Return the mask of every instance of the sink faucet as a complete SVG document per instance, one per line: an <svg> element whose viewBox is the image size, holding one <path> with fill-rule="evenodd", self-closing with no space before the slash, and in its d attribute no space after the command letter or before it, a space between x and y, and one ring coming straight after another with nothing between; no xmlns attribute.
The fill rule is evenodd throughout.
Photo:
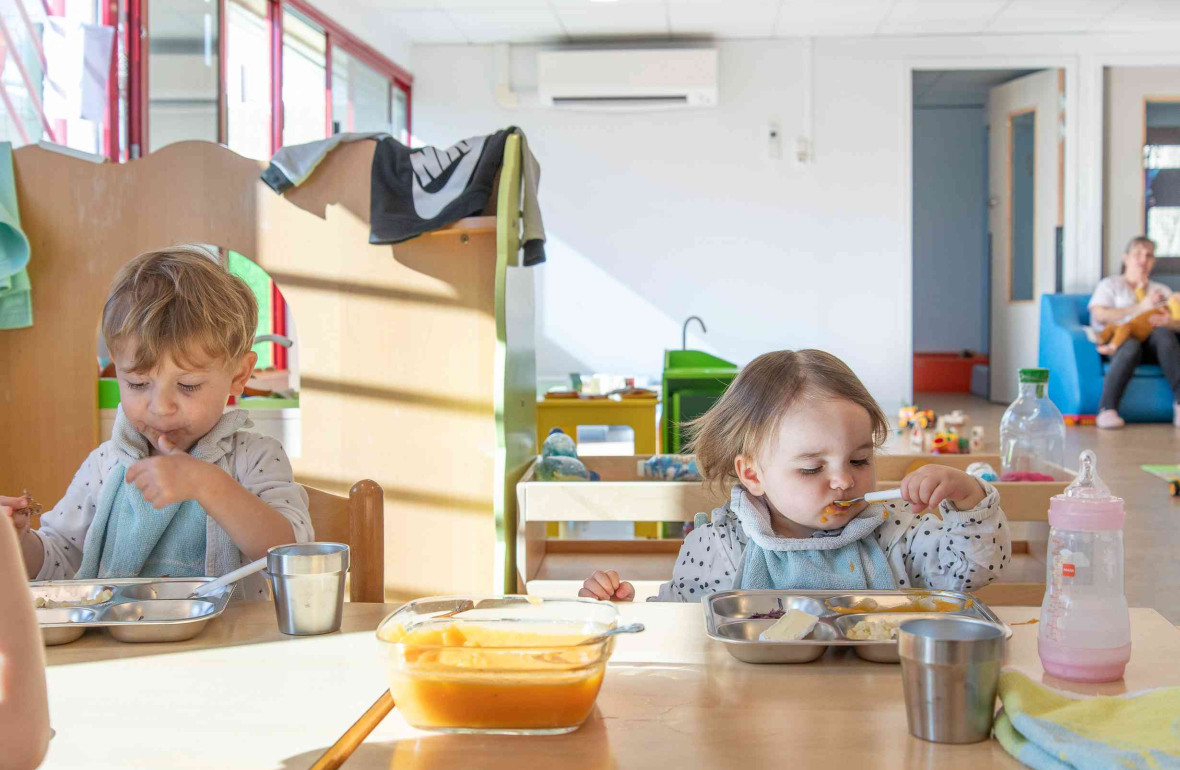
<svg viewBox="0 0 1180 770"><path fill-rule="evenodd" d="M694 319L699 323L703 333L707 333L707 329L703 321L700 317L694 315L689 317L684 323L682 330L682 350L687 350L687 331L690 324Z"/></svg>

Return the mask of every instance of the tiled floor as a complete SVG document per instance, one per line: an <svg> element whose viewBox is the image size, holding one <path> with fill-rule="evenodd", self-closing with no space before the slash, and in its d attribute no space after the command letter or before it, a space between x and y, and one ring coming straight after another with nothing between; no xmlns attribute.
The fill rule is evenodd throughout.
<svg viewBox="0 0 1180 770"><path fill-rule="evenodd" d="M1125 499L1128 515L1125 533L1126 593L1130 606L1154 608L1174 623L1180 623L1180 498L1171 497L1166 482L1139 469L1141 464L1172 464L1180 462L1180 429L1168 424L1130 425L1120 431L1100 431L1093 427L1068 427L1066 435L1066 464L1075 468L1078 454L1086 448L1097 453L1100 475L1115 494ZM963 394L918 394L915 399L918 406L942 413L958 408L963 410L987 430L984 451L998 450L999 424L1005 407Z"/></svg>

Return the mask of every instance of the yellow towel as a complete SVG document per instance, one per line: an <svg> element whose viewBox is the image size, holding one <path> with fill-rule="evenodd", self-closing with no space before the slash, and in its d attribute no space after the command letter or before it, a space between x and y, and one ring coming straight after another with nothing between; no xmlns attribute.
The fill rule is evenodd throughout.
<svg viewBox="0 0 1180 770"><path fill-rule="evenodd" d="M1168 687L1119 696L1080 697L1062 693L1037 684L1017 671L1006 671L1001 674L999 692L1003 707L995 722L994 734L1006 751L1023 763L1039 770L1110 768L1180 768L1180 687Z"/></svg>

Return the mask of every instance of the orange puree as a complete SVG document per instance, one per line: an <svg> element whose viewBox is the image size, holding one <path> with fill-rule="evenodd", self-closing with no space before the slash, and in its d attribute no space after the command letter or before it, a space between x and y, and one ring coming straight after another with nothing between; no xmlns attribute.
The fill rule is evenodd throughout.
<svg viewBox="0 0 1180 770"><path fill-rule="evenodd" d="M454 622L426 625L407 631L397 626L382 637L393 644L388 653L391 695L407 721L415 727L520 730L554 729L579 726L591 712L603 679L606 657L603 643L576 647L589 636L584 633L559 633Z"/></svg>
<svg viewBox="0 0 1180 770"><path fill-rule="evenodd" d="M962 606L957 602L944 600L919 592L910 594L911 599L907 603L894 606L884 606L858 603L848 607L828 605L830 609L836 612L845 614L862 613L911 613L934 612L953 612L969 608L973 605L973 600L969 599Z"/></svg>

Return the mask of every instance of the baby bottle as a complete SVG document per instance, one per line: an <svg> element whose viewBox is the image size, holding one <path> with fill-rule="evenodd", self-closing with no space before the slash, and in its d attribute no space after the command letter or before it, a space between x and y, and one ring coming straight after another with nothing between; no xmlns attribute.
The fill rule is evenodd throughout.
<svg viewBox="0 0 1180 770"><path fill-rule="evenodd" d="M1046 592L1043 600L1038 633L1038 651L1044 670L1055 677L1080 682L1103 682L1121 679L1131 652L1129 613L1124 591L1124 563L1123 530L1126 516L1123 499L1112 496L1097 474L1095 454L1087 449L1080 456L1078 477L1062 494L1052 497L1049 509L1050 533L1047 560Z"/></svg>

